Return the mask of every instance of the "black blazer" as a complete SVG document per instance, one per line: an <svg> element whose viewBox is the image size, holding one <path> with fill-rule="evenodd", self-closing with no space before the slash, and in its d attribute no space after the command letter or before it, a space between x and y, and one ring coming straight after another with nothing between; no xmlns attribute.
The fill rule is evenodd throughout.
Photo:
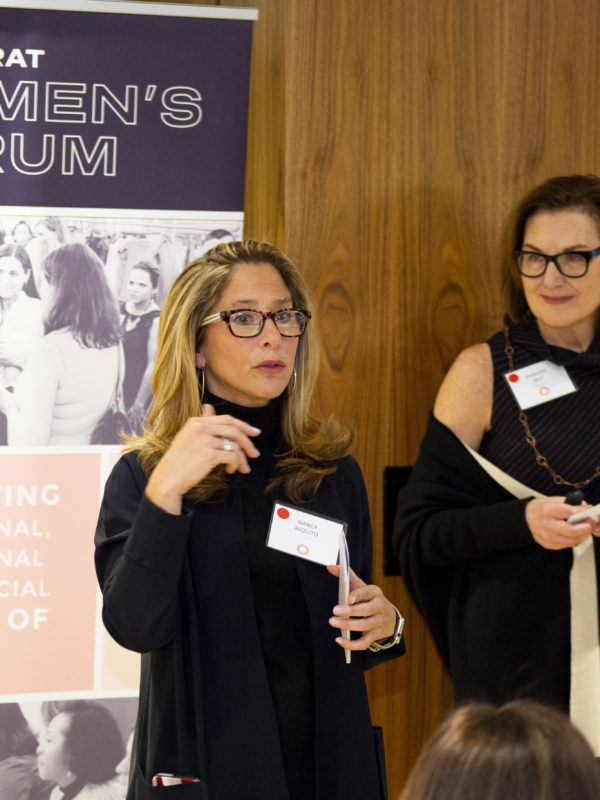
<svg viewBox="0 0 600 800"><path fill-rule="evenodd" d="M170 515L155 506L143 495L146 481L133 452L122 456L107 482L96 534L96 567L104 598L103 617L107 629L121 645L143 653L139 711L132 760L133 777L126 800L158 796L148 785L155 771L203 777L205 783L170 789L173 797L243 800L253 796L265 800L285 800L288 795L275 717L254 616L244 533L241 488L235 477L225 500L188 505L181 516ZM404 653L404 642L384 653L354 653L348 666L328 621L337 599L337 582L321 565L295 559L310 618L315 668L315 745L317 772L317 796L335 800L375 800L383 796L373 738L363 670ZM316 498L307 504L307 509L346 521L351 565L364 580L371 582L372 536L367 498L360 470L353 458L341 459L336 472L325 478ZM197 607L207 611L198 619Z"/></svg>
<svg viewBox="0 0 600 800"><path fill-rule="evenodd" d="M439 652L451 674L456 703L475 699L501 703L517 697L529 697L567 709L569 688L570 622L569 573L572 562L571 550L548 551L535 543L525 520L526 499L517 499L487 474L453 433L431 414L419 457L405 487L399 493L393 542L407 589L428 624Z"/></svg>

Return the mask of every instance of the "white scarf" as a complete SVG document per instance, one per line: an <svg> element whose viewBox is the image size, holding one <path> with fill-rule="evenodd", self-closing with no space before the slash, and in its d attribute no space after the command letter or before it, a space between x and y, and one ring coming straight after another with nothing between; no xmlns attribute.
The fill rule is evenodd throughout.
<svg viewBox="0 0 600 800"><path fill-rule="evenodd" d="M571 665L569 711L571 720L586 738L596 756L600 756L600 649L598 619L598 592L594 548L591 536L573 549L573 563L570 574ZM521 483L469 447L464 445L476 461L494 480L517 498L539 497L543 495Z"/></svg>

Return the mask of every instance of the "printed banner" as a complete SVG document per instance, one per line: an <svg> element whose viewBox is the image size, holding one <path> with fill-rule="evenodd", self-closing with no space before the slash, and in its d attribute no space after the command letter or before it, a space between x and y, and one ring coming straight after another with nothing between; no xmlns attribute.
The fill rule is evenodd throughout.
<svg viewBox="0 0 600 800"><path fill-rule="evenodd" d="M94 790L109 800L124 799L139 677L139 655L124 650L109 637L101 623L101 599L93 569L93 536L105 480L119 455L118 434L108 419L118 398L128 432L139 432L148 406L160 311L171 283L185 266L217 243L242 237L250 49L255 10L101 0L0 2L0 640L0 796L45 800L67 786L58 766L66 758L74 733L90 742L89 762L94 764Z"/></svg>
<svg viewBox="0 0 600 800"><path fill-rule="evenodd" d="M73 457L66 454L38 456L0 455L0 493L3 509L0 525L1 546L0 551L0 636L3 642L2 693L42 692L89 689L93 687L94 624L96 599L93 563L93 542L89 533L94 529L100 481L100 461L97 455L80 455L76 456L77 476L73 481ZM39 658L31 658L34 653L51 653L42 670Z"/></svg>
<svg viewBox="0 0 600 800"><path fill-rule="evenodd" d="M32 8L4 7L23 4L3 3L0 37L0 200L11 205L229 211L242 211L243 199L252 12L236 11L247 19L171 16L165 6L159 15L151 4L123 4L103 2L70 4L81 11L48 10L51 1ZM120 14L109 10L121 5ZM227 10L215 9L222 17Z"/></svg>

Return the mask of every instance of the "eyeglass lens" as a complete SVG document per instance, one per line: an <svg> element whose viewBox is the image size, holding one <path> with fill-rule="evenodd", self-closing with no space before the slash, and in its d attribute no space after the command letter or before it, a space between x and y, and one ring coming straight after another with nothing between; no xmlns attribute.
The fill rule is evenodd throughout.
<svg viewBox="0 0 600 800"><path fill-rule="evenodd" d="M540 276L545 272L547 264L551 261L555 263L562 274L568 277L581 277L586 273L589 260L586 253L570 252L551 257L541 253L529 252L520 252L517 257L517 263L520 273L527 277L536 277Z"/></svg>
<svg viewBox="0 0 600 800"><path fill-rule="evenodd" d="M258 312L250 310L244 310L231 313L229 323L232 333L240 337L250 337L259 334L265 322L263 315ZM302 312L293 310L282 310L270 315L281 335L293 337L301 335L306 327L306 318Z"/></svg>

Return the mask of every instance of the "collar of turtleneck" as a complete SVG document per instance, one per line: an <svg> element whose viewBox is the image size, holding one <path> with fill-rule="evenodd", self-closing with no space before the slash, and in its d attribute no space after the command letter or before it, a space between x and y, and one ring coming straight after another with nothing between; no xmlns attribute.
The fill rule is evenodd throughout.
<svg viewBox="0 0 600 800"><path fill-rule="evenodd" d="M509 331L511 343L521 345L542 359L547 359L561 365L593 367L597 369L600 364L600 335L596 333L587 351L580 353L564 348L548 344L542 337L536 318L532 318L529 322L525 324L512 326Z"/></svg>
<svg viewBox="0 0 600 800"><path fill-rule="evenodd" d="M283 395L273 399L263 406L256 406L250 407L236 404L221 398L206 390L202 401L214 406L217 415L230 415L260 429L262 433L253 439L261 451L261 444L273 441L281 426L281 411Z"/></svg>

